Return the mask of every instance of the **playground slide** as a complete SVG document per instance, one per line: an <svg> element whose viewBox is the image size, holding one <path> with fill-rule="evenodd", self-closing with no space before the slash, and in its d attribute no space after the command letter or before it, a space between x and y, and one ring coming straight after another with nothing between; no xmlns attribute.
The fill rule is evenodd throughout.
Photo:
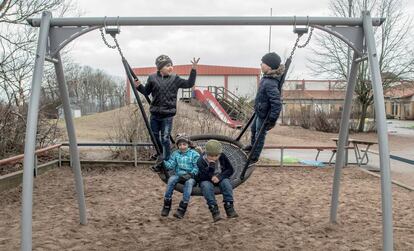
<svg viewBox="0 0 414 251"><path fill-rule="evenodd" d="M221 120L228 125L233 128L241 128L242 126L243 125L239 122L233 120L227 113L213 95L208 90L204 90L204 94L201 90L196 89L195 92L196 99L207 106L212 113L214 114Z"/></svg>

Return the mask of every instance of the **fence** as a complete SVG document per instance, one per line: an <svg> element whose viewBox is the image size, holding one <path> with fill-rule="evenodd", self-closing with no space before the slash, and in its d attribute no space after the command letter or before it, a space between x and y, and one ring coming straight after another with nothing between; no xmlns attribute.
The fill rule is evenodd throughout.
<svg viewBox="0 0 414 251"><path fill-rule="evenodd" d="M69 143L66 142L50 146L35 151L35 163L33 169L33 175L36 177L39 173L40 168L44 172L50 169L55 165L61 167L63 163L68 163L72 166L70 158L66 160L62 158L62 147L69 147ZM126 143L88 142L83 143L78 143L78 147L133 147L134 151L134 159L129 161L113 160L81 160L81 163L118 164L133 164L136 168L140 164L145 164L147 165L154 164L154 161L138 161L138 147L154 147L151 143L144 142ZM258 164L258 166L279 166L281 167L286 166L283 162L284 150L293 149L306 149L310 150L313 149L317 151L316 160L318 157L320 152L325 150L332 151L332 153L336 152L336 146L289 146L269 145L265 145L264 149L280 149L280 158L281 160L278 165L272 164ZM0 191L15 187L22 183L23 170L15 172L0 176ZM58 148L58 158L43 164L39 165L37 159L37 155L50 151ZM16 163L24 158L24 153L16 156L1 160L0 161L0 166L3 165ZM389 155L391 159L414 166L414 160L412 160L393 155ZM393 183L413 191L413 188L395 181ZM369 153L378 154L377 152L369 150ZM333 154L328 162L331 163Z"/></svg>

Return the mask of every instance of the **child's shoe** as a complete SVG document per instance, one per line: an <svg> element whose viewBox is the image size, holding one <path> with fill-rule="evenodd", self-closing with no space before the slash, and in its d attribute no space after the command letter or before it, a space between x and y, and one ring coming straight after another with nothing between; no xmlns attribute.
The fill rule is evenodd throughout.
<svg viewBox="0 0 414 251"><path fill-rule="evenodd" d="M234 207L233 202L225 202L224 205L225 211L228 218L234 218L238 217L238 215L235 210Z"/></svg>
<svg viewBox="0 0 414 251"><path fill-rule="evenodd" d="M168 216L171 208L172 200L170 199L164 199L164 205L161 212L161 216L166 217Z"/></svg>
<svg viewBox="0 0 414 251"><path fill-rule="evenodd" d="M186 203L183 201L181 201L178 208L177 207L177 211L174 214L175 217L179 219L182 219L183 218L185 214L187 209L188 203Z"/></svg>
<svg viewBox="0 0 414 251"><path fill-rule="evenodd" d="M220 215L220 213L219 209L217 205L213 205L209 206L209 209L212 215L214 223L215 222L216 222L222 219Z"/></svg>

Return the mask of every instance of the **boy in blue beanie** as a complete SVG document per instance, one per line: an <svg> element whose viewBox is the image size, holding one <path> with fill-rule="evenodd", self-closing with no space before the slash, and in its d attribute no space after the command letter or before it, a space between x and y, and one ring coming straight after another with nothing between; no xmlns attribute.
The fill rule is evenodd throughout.
<svg viewBox="0 0 414 251"><path fill-rule="evenodd" d="M261 69L263 76L259 84L258 90L256 95L254 108L256 115L251 126L251 145L249 145L244 149L250 151L256 140L258 141L256 149L252 152L251 159L251 163L257 162L259 158L264 145L267 132L275 126L282 107L280 89L279 82L280 84L280 77L283 75L285 68L283 64L281 64L281 59L279 55L274 52L265 54L262 58ZM258 134L264 122L265 124L265 129L260 136ZM269 115L266 121L266 118L268 113Z"/></svg>

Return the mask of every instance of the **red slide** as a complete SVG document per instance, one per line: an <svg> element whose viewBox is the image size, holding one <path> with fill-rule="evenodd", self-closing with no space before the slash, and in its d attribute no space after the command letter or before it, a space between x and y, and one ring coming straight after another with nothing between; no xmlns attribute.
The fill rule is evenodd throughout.
<svg viewBox="0 0 414 251"><path fill-rule="evenodd" d="M212 94L208 90L204 90L204 93L197 89L195 89L195 95L197 100L206 105L213 114L214 114L221 120L228 125L233 128L239 128L243 127L241 123L232 119L231 118Z"/></svg>

